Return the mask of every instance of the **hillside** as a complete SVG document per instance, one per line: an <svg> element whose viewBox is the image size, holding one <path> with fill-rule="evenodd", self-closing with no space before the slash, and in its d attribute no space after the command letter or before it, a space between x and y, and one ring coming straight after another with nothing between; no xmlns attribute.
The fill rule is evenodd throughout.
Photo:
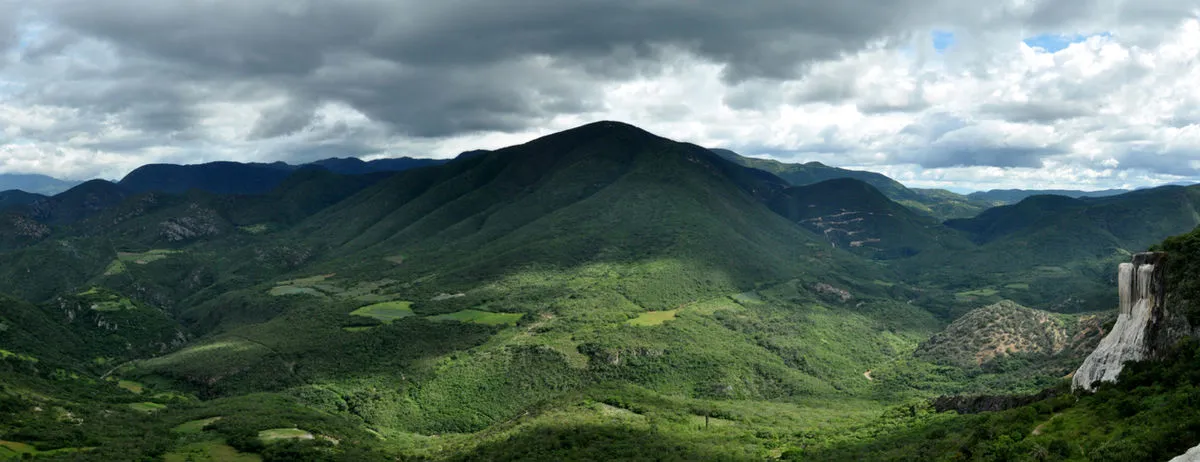
<svg viewBox="0 0 1200 462"><path fill-rule="evenodd" d="M827 166L818 162L810 162L802 164L791 164L768 159L746 157L726 149L710 149L723 158L745 166L773 173L794 186L803 186L834 179L850 178L864 182L876 188L887 197L919 212L937 218L939 221L952 218L965 218L974 216L991 205L989 202L972 200L967 197L943 190L921 190L909 189L902 184L884 175L874 172L851 170Z"/></svg>
<svg viewBox="0 0 1200 462"><path fill-rule="evenodd" d="M943 227L933 219L920 215L886 197L872 185L853 179L834 179L806 186L790 188L771 201L770 206L774 211L823 236L831 244L871 258L888 259L908 257L930 250L946 251L970 247L970 243L954 232Z"/></svg>
<svg viewBox="0 0 1200 462"><path fill-rule="evenodd" d="M6 191L0 191L0 210L15 206L28 205L46 197L39 194L29 193L18 190L8 190Z"/></svg>
<svg viewBox="0 0 1200 462"><path fill-rule="evenodd" d="M1137 191L1112 197L1075 199L1059 196L1035 196L1013 205L993 208L972 219L947 221L946 226L962 231L980 246L955 255L924 255L905 261L899 273L915 284L940 286L956 292L960 299L986 303L1009 299L1025 305L1058 312L1076 312L1108 309L1107 295L1116 281L1110 268L1135 252L1173 235L1189 231L1200 223L1200 188L1170 186Z"/></svg>
<svg viewBox="0 0 1200 462"><path fill-rule="evenodd" d="M1124 189L1112 189L1093 191L1067 190L1034 190L1009 189L1005 190L993 190L976 192L966 195L970 200L992 203L999 205L1014 204L1032 196L1047 195L1063 196L1072 198L1099 197L1106 197L1124 194L1132 191Z"/></svg>
<svg viewBox="0 0 1200 462"><path fill-rule="evenodd" d="M1047 460L1174 460L1200 443L1200 436L1193 429L1200 425L1200 408L1194 396L1200 379L1193 373L1199 365L1200 342L1191 337L1180 342L1159 358L1126 364L1115 383L1103 382L1094 393L1071 394L1066 381L1043 393L1017 398L996 396L967 399L975 403L986 403L997 412L979 412L962 416L952 412L940 413L932 406L905 414L899 412L881 419L857 435L850 435L839 442L803 453L805 460L846 460L867 455L879 459L1014 459L1032 457ZM1167 253L1167 309L1185 312L1193 326L1197 320L1193 306L1196 268L1200 268L1200 229L1156 244L1155 249ZM1115 306L1117 293L1109 294Z"/></svg>
<svg viewBox="0 0 1200 462"><path fill-rule="evenodd" d="M981 366L996 359L1011 356L1030 358L1061 358L1064 374L1075 367L1096 345L1102 336L1103 326L1108 319L1094 315L1065 315L1027 308L1010 301L1003 301L998 303L974 310L957 319L945 329L921 344L914 354L919 358L964 367Z"/></svg>

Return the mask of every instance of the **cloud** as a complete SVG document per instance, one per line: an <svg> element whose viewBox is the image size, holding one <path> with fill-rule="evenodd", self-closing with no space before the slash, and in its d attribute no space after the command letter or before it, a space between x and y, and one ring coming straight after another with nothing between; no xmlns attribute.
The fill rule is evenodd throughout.
<svg viewBox="0 0 1200 462"><path fill-rule="evenodd" d="M1157 181L1197 172L1181 167L1196 159L1194 132L1200 107L1197 2L1158 0L1015 1L787 1L750 3L733 8L721 0L610 1L504 0L401 1L147 0L0 0L0 117L0 145L14 158L0 168L72 176L119 175L142 162L173 160L312 160L319 156L452 155L467 149L499 147L596 119L621 119L673 138L768 155L894 172L939 173L939 182L979 179L964 172L1010 172L1014 181L1069 182L1066 176L1028 174L1053 167L1081 182Z"/></svg>

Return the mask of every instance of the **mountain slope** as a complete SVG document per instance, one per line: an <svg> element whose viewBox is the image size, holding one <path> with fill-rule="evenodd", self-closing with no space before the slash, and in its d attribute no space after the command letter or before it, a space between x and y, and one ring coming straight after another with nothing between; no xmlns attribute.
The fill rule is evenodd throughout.
<svg viewBox="0 0 1200 462"><path fill-rule="evenodd" d="M6 191L0 191L0 210L15 206L28 205L46 197L39 194L30 193L19 190L8 190Z"/></svg>
<svg viewBox="0 0 1200 462"><path fill-rule="evenodd" d="M818 162L810 162L802 164L790 164L768 159L761 159L746 157L726 149L712 149L711 151L726 159L744 166L755 168L775 174L795 186L802 186L834 179L849 178L858 180L871 185L892 200L939 219L972 217L989 206L983 202L970 200L966 197L945 190L913 190L884 175L874 172L850 170L827 166Z"/></svg>
<svg viewBox="0 0 1200 462"><path fill-rule="evenodd" d="M928 250L962 249L971 246L962 237L929 217L918 215L909 209L889 199L869 184L853 179L843 178L788 189L769 204L773 210L807 228L822 235L835 247L845 248L872 258L885 259L909 257Z"/></svg>

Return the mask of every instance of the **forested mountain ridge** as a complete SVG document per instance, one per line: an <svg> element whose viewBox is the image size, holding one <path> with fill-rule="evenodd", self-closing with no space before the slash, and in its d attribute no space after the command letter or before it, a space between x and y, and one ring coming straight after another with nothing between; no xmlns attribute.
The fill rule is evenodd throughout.
<svg viewBox="0 0 1200 462"><path fill-rule="evenodd" d="M916 414L933 395L973 391L1027 391L1058 380L1053 368L1020 369L1021 354L975 364L948 363L913 353L956 316L1009 293L1024 293L1034 308L1055 308L1059 296L1013 282L993 292L953 282L990 276L1005 264L989 246L1037 226L996 230L990 242L913 212L862 181L843 178L797 187L772 173L739 165L700 147L659 137L627 124L601 121L497 151L468 153L442 165L367 175L341 175L322 169L294 170L272 190L256 194L135 192L99 182L53 200L52 214L10 208L0 239L0 291L27 301L5 298L0 344L0 444L13 454L101 460L260 457L270 460L518 459L655 458L752 460L826 454L899 402ZM920 280L930 270L916 265L967 252L981 255L949 282ZM1072 272L1060 279L1105 285L1105 279ZM1047 270L1027 267L1016 275L1033 281Z"/></svg>
<svg viewBox="0 0 1200 462"><path fill-rule="evenodd" d="M804 186L829 180L846 178L858 180L869 184L891 199L919 212L941 220L956 218L970 218L996 203L986 200L977 200L945 190L929 189L911 189L881 173L844 169L825 165L818 162L809 162L801 164L785 163L769 159L748 158L728 149L712 149L711 151L726 159L742 165L770 172L796 186Z"/></svg>

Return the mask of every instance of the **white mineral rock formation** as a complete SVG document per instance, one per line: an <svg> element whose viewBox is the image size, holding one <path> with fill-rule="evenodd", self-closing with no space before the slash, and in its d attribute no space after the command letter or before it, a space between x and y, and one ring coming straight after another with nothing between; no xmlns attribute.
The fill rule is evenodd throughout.
<svg viewBox="0 0 1200 462"><path fill-rule="evenodd" d="M1087 358L1074 375L1072 388L1091 391L1094 381L1115 382L1126 361L1137 361L1149 357L1151 351L1150 330L1155 319L1155 309L1160 310L1163 301L1161 292L1162 282L1156 280L1162 272L1155 272L1158 254L1138 254L1134 259L1134 263L1122 263L1119 268L1118 282L1120 297L1120 309L1117 321L1110 332Z"/></svg>
<svg viewBox="0 0 1200 462"><path fill-rule="evenodd" d="M1169 462L1200 462L1200 445L1191 449L1184 454L1176 457L1170 460Z"/></svg>

